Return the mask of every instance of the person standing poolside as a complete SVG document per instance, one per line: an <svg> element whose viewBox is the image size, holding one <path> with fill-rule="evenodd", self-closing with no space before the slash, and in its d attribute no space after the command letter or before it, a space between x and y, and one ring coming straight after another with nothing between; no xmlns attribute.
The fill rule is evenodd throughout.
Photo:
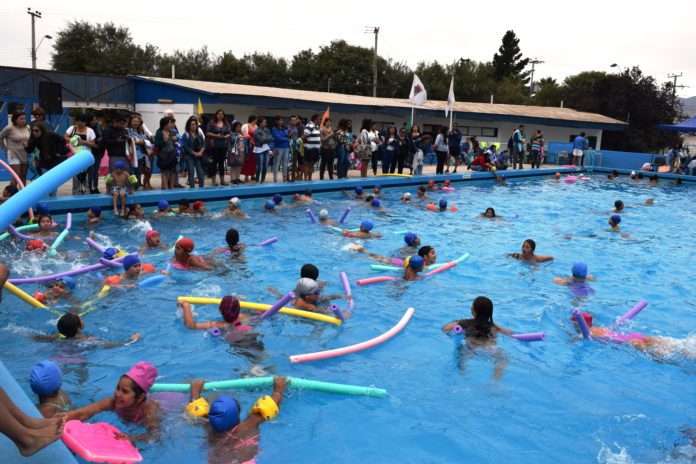
<svg viewBox="0 0 696 464"><path fill-rule="evenodd" d="M321 147L320 152L321 159L320 164L320 180L324 180L324 171L328 169L328 175L330 180L333 180L335 157L336 159L337 141L337 137L336 132L333 130L331 118L327 118L324 122L324 126L320 130Z"/></svg>
<svg viewBox="0 0 696 464"><path fill-rule="evenodd" d="M265 117L260 116L257 120L258 126L254 133L254 152L256 159L256 170L255 179L257 183L265 183L265 180L269 162L269 154L271 154L271 145L274 140Z"/></svg>
<svg viewBox="0 0 696 464"><path fill-rule="evenodd" d="M519 169L523 169L524 152L526 140L524 131L525 127L522 123L518 129L513 132L512 139L512 149L511 153L512 163L512 169L516 169L519 164Z"/></svg>
<svg viewBox="0 0 696 464"><path fill-rule="evenodd" d="M453 173L456 173L460 161L461 155L461 147L462 133L459 128L458 123L454 122L451 130L448 135L448 140L449 156L454 159L454 168ZM448 159L447 166L449 166L450 162Z"/></svg>
<svg viewBox="0 0 696 464"><path fill-rule="evenodd" d="M321 143L321 137L319 125L322 116L316 113L311 116L310 122L305 127L301 138L302 138L304 149L304 159L303 168L304 180L308 181L312 180L312 176L314 169L314 167L319 158Z"/></svg>
<svg viewBox="0 0 696 464"><path fill-rule="evenodd" d="M241 129L242 137L247 141L248 147L241 172L245 177L243 182L247 182L256 175L256 158L254 152L254 133L257 127L257 116L252 114L248 118L248 123L243 125Z"/></svg>
<svg viewBox="0 0 696 464"><path fill-rule="evenodd" d="M530 161L532 169L536 168L540 168L541 160L541 155L543 147L544 141L543 133L541 130L537 129L535 133L531 138L531 144Z"/></svg>
<svg viewBox="0 0 696 464"><path fill-rule="evenodd" d="M27 119L26 114L22 111L16 111L12 113L11 124L7 125L0 133L0 147L5 154L9 165L25 186L26 184L27 174L29 169L28 160L28 155L26 149L30 136L30 132L27 126Z"/></svg>
<svg viewBox="0 0 696 464"><path fill-rule="evenodd" d="M230 183L235 185L243 183L240 179L241 170L247 155L247 144L241 134L241 129L242 125L239 121L235 120L231 123L231 133L230 144L227 161L230 169Z"/></svg>
<svg viewBox="0 0 696 464"><path fill-rule="evenodd" d="M575 138L573 142L573 165L577 166L581 165L584 152L588 147L588 142L585 136L585 132L581 132L580 135Z"/></svg>
<svg viewBox="0 0 696 464"><path fill-rule="evenodd" d="M184 153L184 158L186 163L188 178L188 184L191 189L195 189L195 179L197 176L199 188L203 188L205 180L204 168L202 162L203 157L206 147L205 138L199 128L198 120L196 116L192 116L186 121L184 134L182 138Z"/></svg>
<svg viewBox="0 0 696 464"><path fill-rule="evenodd" d="M508 253L507 256L522 261L532 263L538 263L550 261L554 259L553 256L534 255L534 253L536 246L535 240L528 239L523 242L522 249L522 253Z"/></svg>
<svg viewBox="0 0 696 464"><path fill-rule="evenodd" d="M272 129L272 134L274 139L273 162L273 179L274 183L278 182L278 173L281 172L282 178L281 176L282 182L288 182L288 162L290 154L290 143L288 135L288 131L285 125L285 119L281 116L277 116L275 119L275 125Z"/></svg>
<svg viewBox="0 0 696 464"><path fill-rule="evenodd" d="M211 163L208 169L208 173L211 180L211 185L217 186L216 178L216 174L219 174L220 180L220 185L227 185L224 178L225 174L225 167L224 165L229 146L229 142L231 131L230 127L226 119L226 115L222 109L217 109L214 119L209 122L206 128L206 136L208 151L211 157Z"/></svg>

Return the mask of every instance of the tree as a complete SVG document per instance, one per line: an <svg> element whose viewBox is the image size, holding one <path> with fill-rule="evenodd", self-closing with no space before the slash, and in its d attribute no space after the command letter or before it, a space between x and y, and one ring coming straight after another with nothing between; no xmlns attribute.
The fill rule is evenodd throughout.
<svg viewBox="0 0 696 464"><path fill-rule="evenodd" d="M172 55L164 55L159 58L159 71L158 75L161 77L170 77L172 64L175 66L175 76L180 79L199 80L208 80L212 78L213 74L213 60L208 51L207 46L203 46L200 50L191 49L184 51L176 49Z"/></svg>
<svg viewBox="0 0 696 464"><path fill-rule="evenodd" d="M539 89L532 98L530 103L534 105L543 106L554 106L558 107L563 99L563 87L557 83L555 79L548 77L538 80Z"/></svg>
<svg viewBox="0 0 696 464"><path fill-rule="evenodd" d="M509 76L517 77L525 83L527 82L529 72L523 72L524 68L528 65L529 59L527 58L522 59L522 55L519 45L519 41L513 30L508 30L503 37L502 44L493 58L494 74L496 80L501 81Z"/></svg>

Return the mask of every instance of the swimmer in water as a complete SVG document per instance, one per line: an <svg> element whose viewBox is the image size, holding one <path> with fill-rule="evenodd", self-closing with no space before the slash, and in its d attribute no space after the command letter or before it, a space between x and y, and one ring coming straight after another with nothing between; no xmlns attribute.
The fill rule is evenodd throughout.
<svg viewBox="0 0 696 464"><path fill-rule="evenodd" d="M411 200L411 194L412 193L406 192L401 196L400 201L403 202L410 202Z"/></svg>
<svg viewBox="0 0 696 464"><path fill-rule="evenodd" d="M136 341L141 339L141 333L134 333L129 339L122 342L107 342L95 336L83 333L84 326L84 322L81 316L75 313L69 312L64 314L58 319L56 327L57 333L46 335L42 334L33 336L32 339L38 342L49 342L73 340L77 340L82 342L86 341L99 344L100 348L110 348L128 345Z"/></svg>
<svg viewBox="0 0 696 464"><path fill-rule="evenodd" d="M645 206L652 206L654 204L654 200L651 198L650 198L645 201Z"/></svg>
<svg viewBox="0 0 696 464"><path fill-rule="evenodd" d="M554 179L557 181L559 181L561 179L561 175L560 172L556 172L554 175Z"/></svg>
<svg viewBox="0 0 696 464"><path fill-rule="evenodd" d="M30 377L30 386L32 390L37 396L39 400L37 408L44 418L49 418L59 413L68 412L71 408L71 402L69 396L61 390L62 378L62 373L59 367L53 361L46 360L37 363L33 366Z"/></svg>
<svg viewBox="0 0 696 464"><path fill-rule="evenodd" d="M365 196L363 187L360 186L356 186L354 190L355 194L353 198L359 200L363 200L367 197ZM345 196L350 196L351 194L344 190L343 192Z"/></svg>
<svg viewBox="0 0 696 464"><path fill-rule="evenodd" d="M508 253L507 256L522 261L532 263L538 263L550 261L554 259L553 256L547 256L537 255L534 253L536 246L535 240L528 239L523 242L522 249L522 253Z"/></svg>
<svg viewBox="0 0 696 464"><path fill-rule="evenodd" d="M429 211L438 212L444 212L448 211L448 203L446 199L443 198L439 200L438 207L436 208L435 204L431 203L426 207ZM459 209L455 206L450 207L450 211L456 211Z"/></svg>
<svg viewBox="0 0 696 464"><path fill-rule="evenodd" d="M619 225L621 222L621 218L619 215L615 214L609 218L608 222L609 226L610 224L611 232L616 232L620 233L621 237L626 238L630 237L630 235L620 230Z"/></svg>
<svg viewBox="0 0 696 464"><path fill-rule="evenodd" d="M145 234L146 242L140 247L139 254L143 254L145 251L152 250L168 250L169 248L165 245L161 243L161 237L159 232L155 229L151 229Z"/></svg>
<svg viewBox="0 0 696 464"><path fill-rule="evenodd" d="M624 205L623 201L619 200L616 200L614 203L615 209L611 212L616 213L621 213L624 209L625 206Z"/></svg>
<svg viewBox="0 0 696 464"><path fill-rule="evenodd" d="M283 202L283 198L281 194L277 193L273 195L272 200L275 203L276 207L280 207L284 206Z"/></svg>
<svg viewBox="0 0 696 464"><path fill-rule="evenodd" d="M421 247L418 251L418 255L422 257L424 261L424 265L427 267L432 265L436 263L437 259L437 253L435 248L431 246L426 246Z"/></svg>
<svg viewBox="0 0 696 464"><path fill-rule="evenodd" d="M35 237L39 237L43 239L48 239L56 237L58 234L58 232L53 231L53 223L52 216L47 213L39 214L36 220L39 225L39 230L31 236Z"/></svg>
<svg viewBox="0 0 696 464"><path fill-rule="evenodd" d="M101 224L103 222L101 214L102 214L101 208L97 206L92 206L87 209L86 215L87 213L88 220L84 224L85 227L89 227Z"/></svg>
<svg viewBox="0 0 696 464"><path fill-rule="evenodd" d="M242 218L249 218L249 216L244 213L240 208L241 200L237 197L233 197L228 201L227 208L220 213L221 216L230 216Z"/></svg>
<svg viewBox="0 0 696 464"><path fill-rule="evenodd" d="M318 306L321 293L321 289L319 285L315 280L306 277L298 279L294 293L297 297L290 301L294 308L329 315L334 316L334 312L330 310ZM346 319L351 317L350 312L343 312L343 315ZM346 297L346 295L337 295L340 297Z"/></svg>
<svg viewBox="0 0 696 464"><path fill-rule="evenodd" d="M178 240L175 245L174 254L172 261L174 266L184 270L196 269L207 270L212 270L215 268L209 264L200 256L191 255L195 247L194 243L190 238L185 237Z"/></svg>
<svg viewBox="0 0 696 464"><path fill-rule="evenodd" d="M416 254L406 258L404 261L404 272L403 279L406 281L411 281L419 279L418 273L424 270L426 266L422 257Z"/></svg>
<svg viewBox="0 0 696 464"><path fill-rule="evenodd" d="M272 200L268 200L264 205L264 211L267 213L276 213L276 203Z"/></svg>
<svg viewBox="0 0 696 464"><path fill-rule="evenodd" d="M426 188L423 186L419 186L417 190L417 195L418 199L426 201L428 201L430 200L428 196L427 198L426 192Z"/></svg>
<svg viewBox="0 0 696 464"><path fill-rule="evenodd" d="M373 198L370 203L371 207L376 210L380 212L384 212L385 210L381 205L381 201L377 198Z"/></svg>
<svg viewBox="0 0 696 464"><path fill-rule="evenodd" d="M207 430L208 443L210 444L207 463L254 463L259 452L260 436L260 426L264 421L273 419L279 412L279 407L282 402L285 390L290 381L285 376L274 376L272 395L259 398L251 409L246 419L241 421L241 408L237 400L230 396L224 395L218 397L210 404L201 396L204 384L202 380L191 381L190 402L186 409L192 416L206 417L210 426Z"/></svg>
<svg viewBox="0 0 696 464"><path fill-rule="evenodd" d="M157 271L151 263L142 263L137 255L126 255L121 262L123 266L124 272L120 274L112 275L107 277L103 280L103 284L115 287L135 288L137 286L138 282L137 282L143 274L152 273ZM164 275L169 275L169 271L163 270L159 272Z"/></svg>
<svg viewBox="0 0 696 464"><path fill-rule="evenodd" d="M587 273L588 269L586 264L582 262L576 262L572 267L572 277L557 277L553 279L553 282L560 285L570 285L576 283L584 283L588 281L596 281L595 277Z"/></svg>
<svg viewBox="0 0 696 464"><path fill-rule="evenodd" d="M429 192L435 191L439 190L438 189L437 185L435 184L435 180L431 179L429 179L426 187L424 187L426 191L431 191Z"/></svg>
<svg viewBox="0 0 696 464"><path fill-rule="evenodd" d="M320 209L318 218L320 224L330 226L335 226L336 222L332 220L329 219L329 215L328 210L324 209Z"/></svg>
<svg viewBox="0 0 696 464"><path fill-rule="evenodd" d="M483 214L480 215L481 218L491 219L498 220L503 218L501 216L497 216L494 208L490 207L488 207Z"/></svg>
<svg viewBox="0 0 696 464"><path fill-rule="evenodd" d="M296 195L293 197L295 201L304 202L311 202L312 200L312 191L308 189L306 189L303 194Z"/></svg>
<svg viewBox="0 0 696 464"><path fill-rule="evenodd" d="M222 254L237 255L243 252L246 246L245 244L240 242L240 236L238 231L234 228L230 228L226 233L225 239L228 246L215 249L212 253L218 254Z"/></svg>
<svg viewBox="0 0 696 464"><path fill-rule="evenodd" d="M421 240L417 233L409 232L405 234L403 239L407 247L403 248L402 251L404 253L408 253L414 251L414 249L421 245Z"/></svg>
<svg viewBox="0 0 696 464"><path fill-rule="evenodd" d="M179 202L178 206L177 211L180 215L192 215L193 213L192 209L189 204L189 201L186 199L181 199Z"/></svg>
<svg viewBox="0 0 696 464"><path fill-rule="evenodd" d="M136 203L136 204L129 206L128 212L125 216L126 218L131 220L136 219L141 219L145 216L145 212L144 211L139 203Z"/></svg>
<svg viewBox="0 0 696 464"><path fill-rule="evenodd" d="M377 198L381 197L382 192L382 188L381 185L375 185L373 188L373 196Z"/></svg>
<svg viewBox="0 0 696 464"><path fill-rule="evenodd" d="M76 280L70 276L63 276L50 283L47 290L43 292L36 291L34 294L34 298L40 302L48 306L54 306L64 300L79 307L80 303L71 292L76 286Z"/></svg>
<svg viewBox="0 0 696 464"><path fill-rule="evenodd" d="M347 229L343 229L343 236L348 237L365 239L376 238L380 238L383 236L380 234L370 232L373 229L374 225L372 221L365 218L361 223L360 230L356 232L352 232Z"/></svg>
<svg viewBox="0 0 696 464"><path fill-rule="evenodd" d="M193 212L194 215L201 216L205 216L206 214L206 206L203 201L198 200L194 202L192 206Z"/></svg>
<svg viewBox="0 0 696 464"><path fill-rule="evenodd" d="M158 204L158 208L156 212L154 214L155 217L164 217L173 216L174 213L171 211L170 206L168 201L164 200L160 200Z"/></svg>
<svg viewBox="0 0 696 464"><path fill-rule="evenodd" d="M223 321L195 321L190 304L186 301L179 301L177 304L183 309L183 323L187 328L197 330L203 330L213 328L232 331L243 329L248 330L252 328L248 325L250 318L246 315L240 313L240 301L234 296L228 295L222 298L218 308Z"/></svg>

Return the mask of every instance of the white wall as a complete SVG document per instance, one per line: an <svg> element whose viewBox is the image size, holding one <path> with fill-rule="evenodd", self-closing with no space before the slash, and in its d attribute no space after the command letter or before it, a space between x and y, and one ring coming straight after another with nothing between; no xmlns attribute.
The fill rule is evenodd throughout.
<svg viewBox="0 0 696 464"><path fill-rule="evenodd" d="M165 110L173 110L178 129L183 130L185 121L192 115L196 114L197 110L197 105L187 104L136 104L135 111L141 114L144 122L149 130L154 134L159 128L159 123Z"/></svg>

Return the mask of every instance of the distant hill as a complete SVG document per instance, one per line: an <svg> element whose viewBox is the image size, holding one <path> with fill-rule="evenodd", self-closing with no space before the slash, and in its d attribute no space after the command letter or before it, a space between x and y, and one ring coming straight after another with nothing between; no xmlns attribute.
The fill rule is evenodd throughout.
<svg viewBox="0 0 696 464"><path fill-rule="evenodd" d="M680 98L684 111L690 118L696 116L696 95L688 98Z"/></svg>

